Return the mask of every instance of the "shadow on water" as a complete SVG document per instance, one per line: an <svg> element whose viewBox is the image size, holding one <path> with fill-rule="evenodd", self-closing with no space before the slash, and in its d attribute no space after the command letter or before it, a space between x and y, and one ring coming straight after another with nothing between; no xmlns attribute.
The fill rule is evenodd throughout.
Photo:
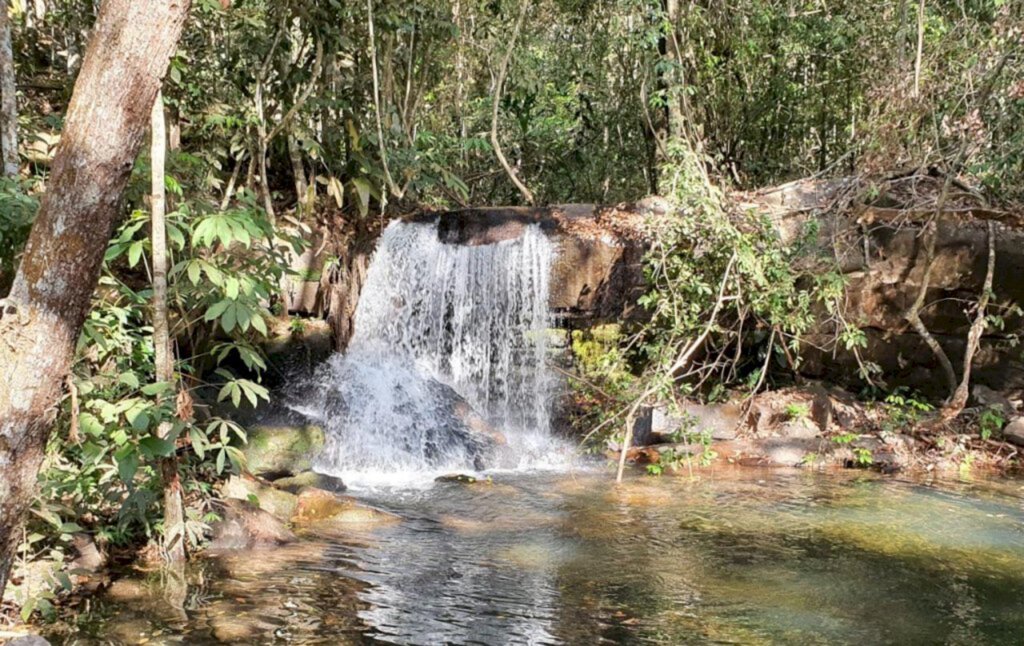
<svg viewBox="0 0 1024 646"><path fill-rule="evenodd" d="M158 577L121 579L80 616L78 628L52 634L56 643L417 643L714 643L957 644L1014 643L1024 629L1024 488L1020 482L923 484L864 474L819 474L783 471L721 470L702 474L700 479L636 477L617 490L604 473L496 475L493 483L434 485L428 488L366 491L361 497L402 516L402 522L330 542L304 542L276 550L202 561L189 572L184 618L167 608Z"/></svg>

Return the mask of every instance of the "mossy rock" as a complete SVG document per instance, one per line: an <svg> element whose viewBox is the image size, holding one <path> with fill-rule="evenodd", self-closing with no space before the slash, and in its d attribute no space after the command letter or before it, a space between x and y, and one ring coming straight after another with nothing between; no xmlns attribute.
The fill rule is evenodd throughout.
<svg viewBox="0 0 1024 646"><path fill-rule="evenodd" d="M241 450L245 456L247 469L253 474L270 477L277 476L282 477L291 476L311 470L313 461L324 448L326 438L322 427L310 424L304 425L255 425L248 430L248 442Z"/></svg>
<svg viewBox="0 0 1024 646"><path fill-rule="evenodd" d="M247 474L240 476L232 476L226 481L221 490L222 498L247 501L257 505L261 509L286 522L294 513L298 503L297 497L293 494L266 484Z"/></svg>
<svg viewBox="0 0 1024 646"><path fill-rule="evenodd" d="M313 488L335 493L341 493L348 489L340 478L310 471L306 471L296 475L279 479L273 481L274 487L293 494L298 494L307 488Z"/></svg>
<svg viewBox="0 0 1024 646"><path fill-rule="evenodd" d="M306 488L298 497L298 505L291 520L297 528L328 535L346 531L354 526L376 525L397 522L401 518L387 512L363 505L350 497L337 495L320 489Z"/></svg>

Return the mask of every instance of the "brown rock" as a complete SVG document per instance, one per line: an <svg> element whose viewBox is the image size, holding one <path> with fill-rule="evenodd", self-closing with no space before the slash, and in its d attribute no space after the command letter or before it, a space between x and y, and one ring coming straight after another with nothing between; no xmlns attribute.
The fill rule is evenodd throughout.
<svg viewBox="0 0 1024 646"><path fill-rule="evenodd" d="M307 488L298 497L298 505L291 521L297 526L316 532L328 532L344 530L346 526L389 523L401 520L397 516L359 503L351 497L338 495L318 489Z"/></svg>
<svg viewBox="0 0 1024 646"><path fill-rule="evenodd" d="M1012 420L1003 428L1002 433L1003 439L1008 442L1015 445L1024 447L1024 416Z"/></svg>
<svg viewBox="0 0 1024 646"><path fill-rule="evenodd" d="M223 520L213 524L213 538L209 549L216 551L260 548L285 544L295 540L294 534L286 527L284 523L271 514L250 502L236 499L227 499L222 501L223 509L222 514Z"/></svg>

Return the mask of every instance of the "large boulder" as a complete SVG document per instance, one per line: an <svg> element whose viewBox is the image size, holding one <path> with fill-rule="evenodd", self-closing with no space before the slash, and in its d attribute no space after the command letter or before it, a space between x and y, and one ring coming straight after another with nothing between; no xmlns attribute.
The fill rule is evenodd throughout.
<svg viewBox="0 0 1024 646"><path fill-rule="evenodd" d="M234 499L227 499L221 502L223 507L221 513L223 520L217 522L212 525L212 540L209 548L214 551L224 551L263 548L281 545L294 541L295 536L280 519L249 501Z"/></svg>
<svg viewBox="0 0 1024 646"><path fill-rule="evenodd" d="M298 474L311 469L314 461L324 447L326 440L324 431L321 427L311 424L277 425L266 424L251 426L248 430L248 441L242 449L246 462L246 468L255 475L270 477L284 477Z"/></svg>

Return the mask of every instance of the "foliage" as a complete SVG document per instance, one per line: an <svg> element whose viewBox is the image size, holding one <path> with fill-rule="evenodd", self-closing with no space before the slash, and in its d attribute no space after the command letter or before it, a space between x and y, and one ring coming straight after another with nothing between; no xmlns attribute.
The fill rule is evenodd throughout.
<svg viewBox="0 0 1024 646"><path fill-rule="evenodd" d="M697 419L691 415L677 410L671 411L679 416L680 425L668 438L672 444L689 446L685 448L671 448L659 452L659 462L647 466L647 472L651 475L662 475L667 470L675 472L685 467L692 473L694 462L703 467L708 466L717 456L717 452L711 448L712 440L712 433L706 429L699 428Z"/></svg>
<svg viewBox="0 0 1024 646"><path fill-rule="evenodd" d="M171 335L176 341L175 383L156 382L150 312L149 213L134 209L111 239L92 310L82 331L59 426L66 430L51 437L30 536L21 547L25 556L45 556L59 566L66 554L71 532L90 531L103 545L124 545L154 536L163 530L158 502L162 484L156 461L176 452L183 471L186 497L186 537L193 546L203 541L207 522L216 517L208 504L213 480L227 470L238 470L243 457L237 446L247 439L243 427L217 412L256 406L270 396L259 380L267 365L256 341L265 335L272 315L265 305L275 299L288 266L286 253L302 251L301 238L273 226L250 193L239 194L236 206L222 211L202 201L183 199L177 181L169 176L168 187L177 204L167 216L169 250L173 262L169 274L168 304L171 311ZM48 591L26 597L24 608L45 607ZM170 433L160 438L155 431L162 424L170 424Z"/></svg>
<svg viewBox="0 0 1024 646"><path fill-rule="evenodd" d="M0 176L0 294L5 294L13 278L17 257L27 238L39 204L31 193L32 183L19 181Z"/></svg>
<svg viewBox="0 0 1024 646"><path fill-rule="evenodd" d="M934 407L919 395L909 393L904 389L897 389L885 398L884 402L882 427L884 432L899 432L912 428L919 423L924 415L933 411Z"/></svg>
<svg viewBox="0 0 1024 646"><path fill-rule="evenodd" d="M987 440L1000 432L1006 423L1006 419L1002 410L997 407L986 407L981 413L978 423L979 427L979 433L982 439Z"/></svg>

